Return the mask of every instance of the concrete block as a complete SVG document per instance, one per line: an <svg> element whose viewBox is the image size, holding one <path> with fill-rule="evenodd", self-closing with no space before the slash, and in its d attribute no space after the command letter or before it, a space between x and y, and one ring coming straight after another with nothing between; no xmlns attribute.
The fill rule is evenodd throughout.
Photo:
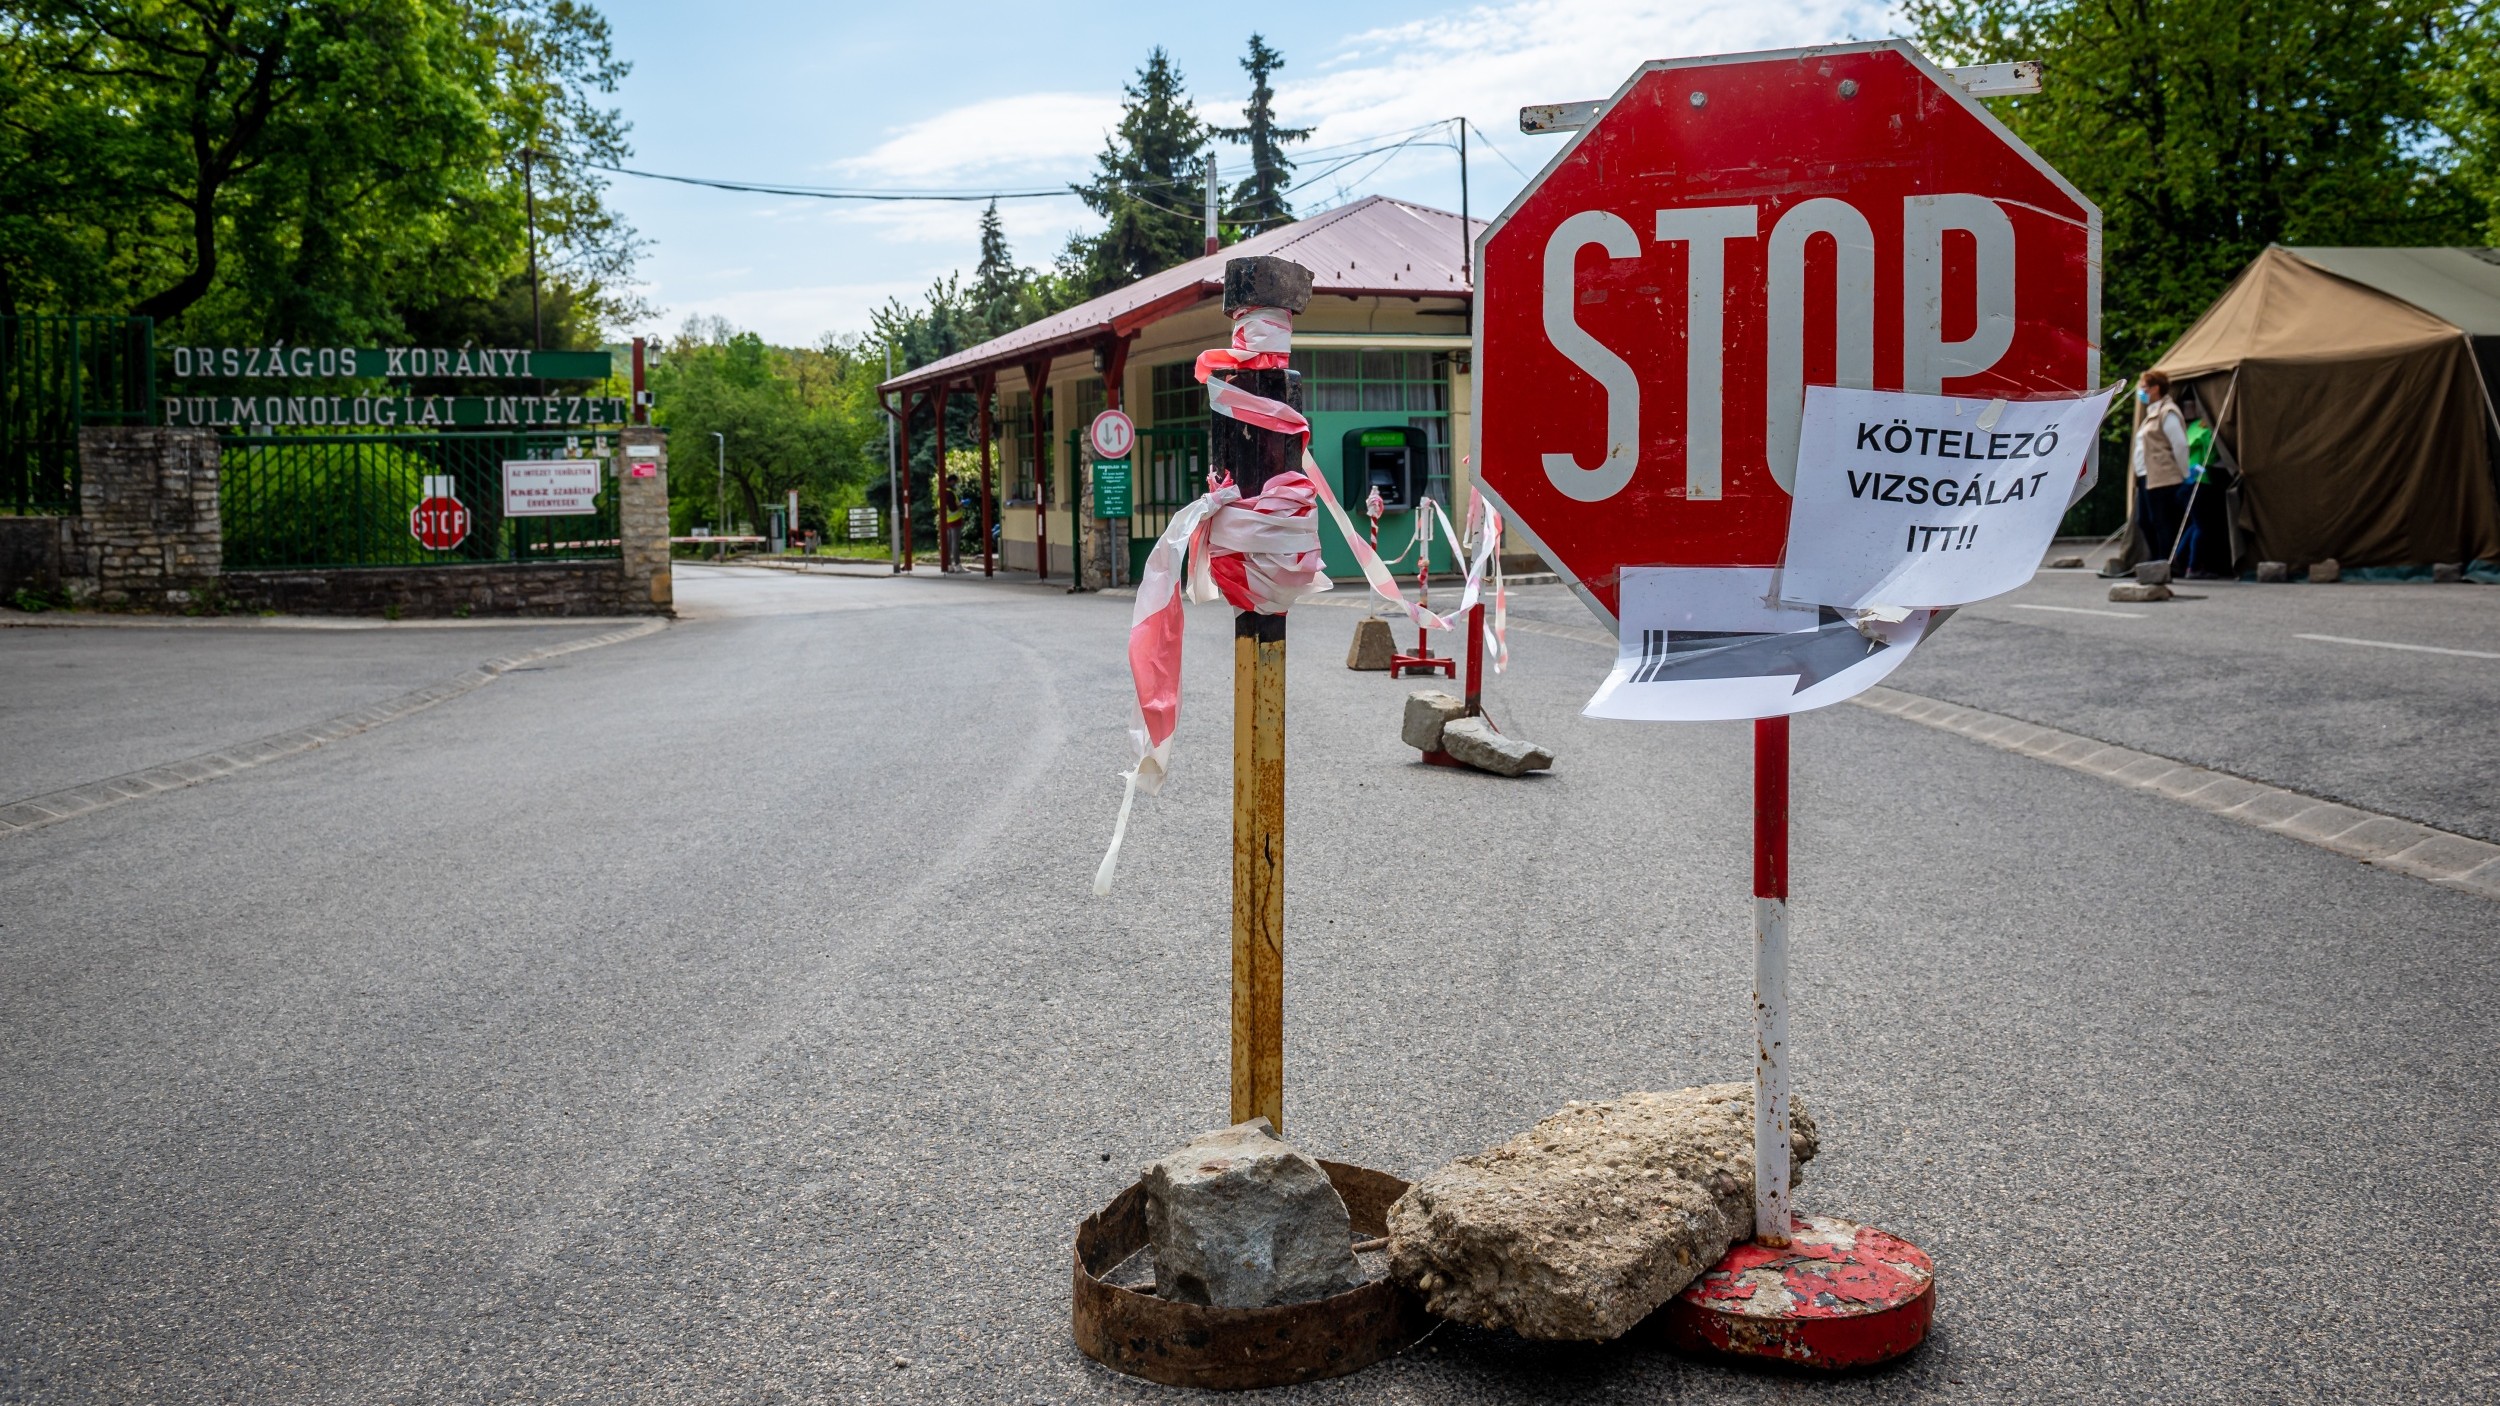
<svg viewBox="0 0 2500 1406"><path fill-rule="evenodd" d="M1236 257L1227 261L1224 270L1224 305L1228 312L1248 306L1275 307L1294 314L1303 311L1311 300L1314 275L1309 269L1289 259L1276 256Z"/></svg>
<svg viewBox="0 0 2500 1406"><path fill-rule="evenodd" d="M2141 585L2168 585L2172 578L2171 565L2167 559L2142 561L2133 566L2134 579Z"/></svg>
<svg viewBox="0 0 2500 1406"><path fill-rule="evenodd" d="M1602 1341L1620 1336L1696 1279L1752 1230L1752 1088L1732 1083L1662 1093L1638 1092L1600 1103L1574 1103L1502 1145L1458 1159L1415 1182L1389 1212L1391 1271L1439 1316L1532 1339ZM1791 1101L1791 1157L1798 1179L1818 1148L1817 1126L1801 1102Z"/></svg>
<svg viewBox="0 0 2500 1406"><path fill-rule="evenodd" d="M1396 646L1388 621L1377 617L1365 617L1357 621L1348 650L1346 668L1359 671L1386 671L1391 668Z"/></svg>
<svg viewBox="0 0 2500 1406"><path fill-rule="evenodd" d="M2394 854L2370 861L2377 866L2426 879L2442 880L2460 877L2500 858L2500 847L2468 838L2434 832L2432 837Z"/></svg>
<svg viewBox="0 0 2500 1406"><path fill-rule="evenodd" d="M2447 886L2452 887L2487 898L2500 900L2500 859L2495 859L2469 871L2435 881Z"/></svg>
<svg viewBox="0 0 2500 1406"><path fill-rule="evenodd" d="M2081 569L2085 564L2084 558L2070 555L2052 558L2046 563L2047 569L2068 570Z"/></svg>
<svg viewBox="0 0 2500 1406"><path fill-rule="evenodd" d="M2464 563L2436 563L2432 565L2432 578L2435 583L2461 583L2464 579Z"/></svg>
<svg viewBox="0 0 2500 1406"><path fill-rule="evenodd" d="M1435 690L1419 690L1408 694L1403 715L1401 736L1406 745L1428 752L1443 750L1446 725L1465 716L1465 705L1463 699Z"/></svg>
<svg viewBox="0 0 2500 1406"><path fill-rule="evenodd" d="M2169 758L2146 754L2136 754L2136 759L2103 774L2114 780L2131 785L2150 788L2160 779L2181 769L2180 764Z"/></svg>
<svg viewBox="0 0 2500 1406"><path fill-rule="evenodd" d="M2107 597L2111 602L2128 603L2149 603L2173 599L2173 592L2167 584L2150 584L2134 582L2121 582L2110 586Z"/></svg>
<svg viewBox="0 0 2500 1406"><path fill-rule="evenodd" d="M2261 583L2283 583L2291 580L2288 563L2272 561L2260 561L2256 567L2256 580Z"/></svg>
<svg viewBox="0 0 2500 1406"><path fill-rule="evenodd" d="M1507 777L1515 777L1530 771L1550 769L1554 760L1550 752L1525 741L1497 733L1483 717L1463 717L1447 723L1441 733L1441 749L1456 760L1474 768Z"/></svg>
<svg viewBox="0 0 2500 1406"><path fill-rule="evenodd" d="M2263 828L2271 828L2317 804L2313 798L2271 787L2265 787L2257 794L2237 805L2220 812L2234 819Z"/></svg>
<svg viewBox="0 0 2500 1406"><path fill-rule="evenodd" d="M2202 787L2178 795L2177 799L2206 810L2219 812L2227 810L2272 789L2259 783L2225 775L2216 775Z"/></svg>
<svg viewBox="0 0 2500 1406"><path fill-rule="evenodd" d="M2201 767L2182 766L2146 782L2146 788L2177 799L2199 791L2216 779L2218 774Z"/></svg>
<svg viewBox="0 0 2500 1406"><path fill-rule="evenodd" d="M2371 817L2320 840L2323 847L2363 860L2374 860L2404 851L2433 837L2436 832L2415 823L2387 817ZM2288 825L2282 828L2289 832L2293 827Z"/></svg>
<svg viewBox="0 0 2500 1406"><path fill-rule="evenodd" d="M2036 729L2035 734L2016 744L2016 749L2034 757L2051 758L2060 750L2086 740L2057 729L2044 727Z"/></svg>
<svg viewBox="0 0 2500 1406"><path fill-rule="evenodd" d="M2340 563L2334 558L2314 563L2310 566L2307 580L2313 584L2328 584L2340 581Z"/></svg>
<svg viewBox="0 0 2500 1406"><path fill-rule="evenodd" d="M2321 843L2368 820L2369 813L2332 802L2317 802L2278 823L2274 828L2312 842Z"/></svg>
<svg viewBox="0 0 2500 1406"><path fill-rule="evenodd" d="M1265 1117L1196 1138L1147 1169L1143 1181L1158 1296L1174 1301L1238 1308L1264 1307L1326 1298L1360 1283L1347 1209L1322 1167L1279 1137Z"/></svg>

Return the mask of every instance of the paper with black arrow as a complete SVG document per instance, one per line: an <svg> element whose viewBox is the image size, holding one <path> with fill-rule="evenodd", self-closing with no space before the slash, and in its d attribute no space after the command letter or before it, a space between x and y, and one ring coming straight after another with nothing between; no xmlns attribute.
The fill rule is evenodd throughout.
<svg viewBox="0 0 2500 1406"><path fill-rule="evenodd" d="M1931 623L1932 612L1908 611L1897 621L1859 621L1852 613L1778 600L1778 571L1770 568L1661 568L1625 568L1618 597L1619 653L1615 667L1583 712L1586 717L1651 721L1735 720L1797 713L1839 702L1874 685L1905 660Z"/></svg>

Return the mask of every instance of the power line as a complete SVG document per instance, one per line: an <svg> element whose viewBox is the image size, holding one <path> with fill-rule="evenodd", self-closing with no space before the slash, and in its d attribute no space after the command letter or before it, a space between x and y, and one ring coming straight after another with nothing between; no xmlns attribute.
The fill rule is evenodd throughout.
<svg viewBox="0 0 2500 1406"><path fill-rule="evenodd" d="M1067 197L1078 194L1076 187L1064 185L1045 188L997 190L860 188L804 185L661 173L577 159L572 164L608 173L733 192L765 194L790 198L879 202L946 202L985 203L993 201ZM1333 161L1326 169L1287 188L1289 194L1373 155L1396 152L1416 142L1439 123L1419 127L1400 141L1356 149ZM1149 189L1196 188L1202 177L1184 176L1166 180L1133 181L1118 188L1136 200L1176 214L1193 216L1198 212L1174 210L1154 203L1139 192ZM1451 146L1450 142L1427 143L1423 146Z"/></svg>
<svg viewBox="0 0 2500 1406"><path fill-rule="evenodd" d="M1471 119L1462 119L1475 133L1478 139L1501 160L1525 180L1534 179L1489 140L1480 125L1473 123Z"/></svg>
<svg viewBox="0 0 2500 1406"><path fill-rule="evenodd" d="M577 165L616 174L731 191L817 199L880 201L941 201L986 202L992 200L1046 198L1072 195L1068 186L1029 190L955 191L933 190L923 191L804 186L742 181L651 172L578 160Z"/></svg>

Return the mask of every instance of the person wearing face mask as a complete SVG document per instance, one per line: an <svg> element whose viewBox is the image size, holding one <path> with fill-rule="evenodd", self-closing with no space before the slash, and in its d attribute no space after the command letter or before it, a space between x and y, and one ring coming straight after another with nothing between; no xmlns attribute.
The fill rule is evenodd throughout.
<svg viewBox="0 0 2500 1406"><path fill-rule="evenodd" d="M2171 555L2184 519L2184 493L2190 459L2184 416L2171 398L2169 378L2160 371L2147 371L2140 380L2137 396L2139 411L2131 452L2139 520L2146 536L2146 559L2167 559Z"/></svg>

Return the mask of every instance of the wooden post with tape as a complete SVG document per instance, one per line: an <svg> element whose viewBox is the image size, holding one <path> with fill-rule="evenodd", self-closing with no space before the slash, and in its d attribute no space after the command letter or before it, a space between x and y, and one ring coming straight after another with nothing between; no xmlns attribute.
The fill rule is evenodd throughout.
<svg viewBox="0 0 2500 1406"><path fill-rule="evenodd" d="M1235 635L1231 1117L1236 1123L1264 1115L1282 1132L1282 987L1286 636L1286 615L1244 611L1236 614ZM1211 463L1247 496L1259 494L1271 476L1300 469L1301 439L1228 417L1210 414ZM1297 314L1309 304L1311 271L1284 258L1233 258L1225 267L1224 302L1228 315L1255 305ZM1300 407L1299 375L1287 369L1216 372L1253 394Z"/></svg>

